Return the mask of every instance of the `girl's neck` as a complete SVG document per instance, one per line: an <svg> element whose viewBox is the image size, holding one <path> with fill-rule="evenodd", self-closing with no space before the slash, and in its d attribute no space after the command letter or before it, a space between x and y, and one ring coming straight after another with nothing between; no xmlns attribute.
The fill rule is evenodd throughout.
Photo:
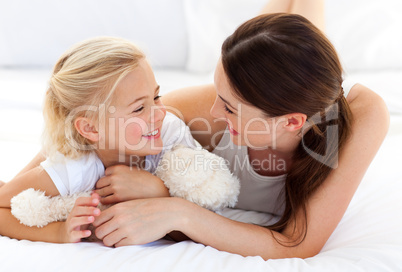
<svg viewBox="0 0 402 272"><path fill-rule="evenodd" d="M124 155L124 156L110 152L104 153L106 152L100 152L99 149L96 153L102 162L105 168L105 169L111 166L116 165L126 165L132 167L138 167L142 168L143 167L145 162L145 157L143 156L131 155Z"/></svg>

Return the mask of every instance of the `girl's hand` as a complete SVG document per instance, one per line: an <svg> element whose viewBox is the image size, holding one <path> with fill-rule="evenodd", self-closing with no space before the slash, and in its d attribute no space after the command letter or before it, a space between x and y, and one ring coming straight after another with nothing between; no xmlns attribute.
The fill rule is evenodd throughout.
<svg viewBox="0 0 402 272"><path fill-rule="evenodd" d="M1 187L6 183L0 180L0 187Z"/></svg>
<svg viewBox="0 0 402 272"><path fill-rule="evenodd" d="M119 246L144 244L155 241L162 238L167 234L178 228L184 224L179 220L184 220L184 216L181 212L185 205L185 200L176 198L164 198L140 199L119 203L105 210L98 216L93 224L96 228L95 234L107 246L112 246L119 247Z"/></svg>
<svg viewBox="0 0 402 272"><path fill-rule="evenodd" d="M67 219L62 225L61 230L61 241L68 243L73 243L80 242L82 238L86 238L90 236L92 232L88 228L89 224L94 222L96 216L100 215L100 209L96 208L99 203L100 196L95 193L90 197L82 197L77 199L74 206Z"/></svg>
<svg viewBox="0 0 402 272"><path fill-rule="evenodd" d="M137 199L159 197L166 197L170 195L162 180L148 172L142 169L135 167L130 167L123 165L115 165L117 166L112 166L106 169L104 177L100 178L96 185L96 189L95 192L100 195L102 204L113 204L125 201Z"/></svg>

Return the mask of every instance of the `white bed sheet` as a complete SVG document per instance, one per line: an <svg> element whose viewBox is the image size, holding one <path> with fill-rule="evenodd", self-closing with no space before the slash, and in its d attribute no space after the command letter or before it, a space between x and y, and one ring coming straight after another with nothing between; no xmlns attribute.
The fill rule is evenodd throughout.
<svg viewBox="0 0 402 272"><path fill-rule="evenodd" d="M132 271L296 271L402 271L402 203L400 196L402 189L402 168L396 160L402 150L402 116L394 114L391 118L391 129L383 145L359 187L344 217L318 256L304 260L296 258L264 261L261 257L244 257L224 252L192 242L173 243L165 240L161 240L145 245L120 248L108 248L99 243L55 244L25 241L19 241L5 237L0 237L0 271ZM48 71L0 71L0 163L0 180L8 180L39 151L39 140L42 123L40 109L43 93L46 86ZM155 72L163 92L184 86L211 82L212 78L210 74L192 74L170 71ZM246 213L235 211L240 220L259 220L255 213ZM379 75L378 84L383 79ZM357 80L363 75L356 75Z"/></svg>

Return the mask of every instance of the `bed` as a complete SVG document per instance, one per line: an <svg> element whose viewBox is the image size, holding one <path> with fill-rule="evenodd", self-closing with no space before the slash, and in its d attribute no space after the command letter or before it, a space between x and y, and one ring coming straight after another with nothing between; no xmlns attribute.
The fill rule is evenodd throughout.
<svg viewBox="0 0 402 272"><path fill-rule="evenodd" d="M402 271L402 168L398 161L402 148L402 43L402 37L397 35L402 27L402 3L398 0L326 0L327 33L337 48L345 68L345 78L364 84L379 93L387 104L391 114L390 130L381 148L362 181L343 218L319 254L309 259L291 258L265 261L259 257L242 257L189 241L176 243L166 240L160 240L146 245L117 248L108 248L99 243L55 244L11 239L0 235L0 271L236 271ZM58 1L44 0L40 1L12 1L0 5L0 180L8 181L40 151L40 137L42 126L41 106L52 64L65 49L76 41L94 35L115 35L134 40L144 48L152 63L158 83L162 86L162 94L181 87L212 82L214 65L219 54L219 44L238 24L257 13L265 1L259 0L172 0L168 2L161 0L139 1L114 1L113 7L108 6L107 0L82 0ZM233 214L239 220L250 221L263 219L253 212L234 210Z"/></svg>

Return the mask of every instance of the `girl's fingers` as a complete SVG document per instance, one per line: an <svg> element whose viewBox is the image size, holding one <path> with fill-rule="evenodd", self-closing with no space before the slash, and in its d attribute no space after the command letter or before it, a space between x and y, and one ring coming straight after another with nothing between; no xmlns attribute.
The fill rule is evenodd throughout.
<svg viewBox="0 0 402 272"><path fill-rule="evenodd" d="M81 197L76 200L75 205L76 206L91 206L96 207L99 203L99 197L95 197L98 195L93 193L94 197Z"/></svg>
<svg viewBox="0 0 402 272"><path fill-rule="evenodd" d="M97 207L100 201L100 196L94 192L90 197L82 197L77 199L73 208L69 215L66 223L67 225L67 230L70 242L79 242L82 238L86 238L91 235L91 231L86 229L88 225L95 221L95 217L100 215L101 211ZM80 229L83 228L83 230Z"/></svg>
<svg viewBox="0 0 402 272"><path fill-rule="evenodd" d="M74 207L70 214L75 217L80 216L96 216L100 215L100 209L99 209L95 207L87 206L77 206L75 207Z"/></svg>
<svg viewBox="0 0 402 272"><path fill-rule="evenodd" d="M89 237L91 235L91 231L89 230L76 230L71 232L71 241L74 242L80 242L81 240L81 239Z"/></svg>
<svg viewBox="0 0 402 272"><path fill-rule="evenodd" d="M100 200L100 195L95 192L94 191L91 195L91 198Z"/></svg>
<svg viewBox="0 0 402 272"><path fill-rule="evenodd" d="M95 221L95 217L93 216L82 216L80 217L75 217L71 218L71 219L68 226L70 230L70 232L78 231L79 230L81 226L90 224L94 222Z"/></svg>

